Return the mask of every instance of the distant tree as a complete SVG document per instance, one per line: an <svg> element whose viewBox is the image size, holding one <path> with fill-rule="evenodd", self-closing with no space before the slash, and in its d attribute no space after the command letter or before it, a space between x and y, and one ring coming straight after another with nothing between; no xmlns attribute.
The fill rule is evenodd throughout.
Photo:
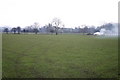
<svg viewBox="0 0 120 80"><path fill-rule="evenodd" d="M21 27L19 25L16 29L18 33L19 35L21 31Z"/></svg>
<svg viewBox="0 0 120 80"><path fill-rule="evenodd" d="M58 31L60 28L61 24L61 20L57 18L54 18L52 22L53 27L54 25L56 35L58 35Z"/></svg>
<svg viewBox="0 0 120 80"><path fill-rule="evenodd" d="M9 30L10 29L6 28L5 27L4 32L6 32L7 35L9 31Z"/></svg>
<svg viewBox="0 0 120 80"><path fill-rule="evenodd" d="M33 29L35 33L36 34L40 31L36 28Z"/></svg>
<svg viewBox="0 0 120 80"><path fill-rule="evenodd" d="M14 32L14 35L16 33L17 29L18 28L12 28L12 30L10 31Z"/></svg>
<svg viewBox="0 0 120 80"><path fill-rule="evenodd" d="M86 25L82 30L82 32L83 34L88 33L88 27Z"/></svg>
<svg viewBox="0 0 120 80"><path fill-rule="evenodd" d="M111 23L107 23L100 26L100 27L105 29L108 30L112 30L114 27L115 26Z"/></svg>
<svg viewBox="0 0 120 80"><path fill-rule="evenodd" d="M23 29L23 32L26 33L26 31L27 30Z"/></svg>
<svg viewBox="0 0 120 80"><path fill-rule="evenodd" d="M51 25L53 24L48 23L50 24L46 25L47 32L50 33L54 33L55 31L53 26Z"/></svg>
<svg viewBox="0 0 120 80"><path fill-rule="evenodd" d="M52 33L56 32L52 29L49 31Z"/></svg>
<svg viewBox="0 0 120 80"><path fill-rule="evenodd" d="M95 31L95 27L93 26L89 28L88 31L89 33L93 34Z"/></svg>
<svg viewBox="0 0 120 80"><path fill-rule="evenodd" d="M25 28L25 32L34 32L33 29L33 25L29 26L26 26Z"/></svg>
<svg viewBox="0 0 120 80"><path fill-rule="evenodd" d="M39 23L35 22L33 26L33 30L35 33L36 34L40 31L38 30L39 26Z"/></svg>

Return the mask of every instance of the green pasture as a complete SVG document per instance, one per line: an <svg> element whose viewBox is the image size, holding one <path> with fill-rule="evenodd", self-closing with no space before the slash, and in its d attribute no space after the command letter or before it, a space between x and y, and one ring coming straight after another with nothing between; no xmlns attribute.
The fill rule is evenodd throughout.
<svg viewBox="0 0 120 80"><path fill-rule="evenodd" d="M90 35L69 34L52 35L36 34L38 35L32 34L3 34L2 37L2 64L2 77L5 78L114 78L118 77L118 42L117 38L106 38Z"/></svg>

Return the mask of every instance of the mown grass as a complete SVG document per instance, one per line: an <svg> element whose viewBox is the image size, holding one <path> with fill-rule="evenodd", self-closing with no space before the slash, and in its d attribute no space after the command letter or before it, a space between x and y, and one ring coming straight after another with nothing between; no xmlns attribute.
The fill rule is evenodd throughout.
<svg viewBox="0 0 120 80"><path fill-rule="evenodd" d="M118 42L117 38L102 38L94 36L80 35L79 34L73 35L75 34L69 35L71 34L65 35L39 35L30 34L28 35L23 34L19 35L7 34L9 35L3 34L3 46L2 44L3 50L3 55L2 53L3 62L2 67L3 65L3 78L114 78L118 77Z"/></svg>

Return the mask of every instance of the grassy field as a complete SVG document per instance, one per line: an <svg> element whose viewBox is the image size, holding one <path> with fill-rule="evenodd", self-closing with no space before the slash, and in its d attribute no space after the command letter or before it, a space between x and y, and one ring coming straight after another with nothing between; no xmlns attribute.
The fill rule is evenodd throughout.
<svg viewBox="0 0 120 80"><path fill-rule="evenodd" d="M3 50L2 54L3 62L2 66L3 68L2 74L3 78L114 78L118 77L118 42L117 38L102 38L95 36L91 36L75 34L69 35L71 34L57 35L37 35L31 34L27 35L23 34L19 35L15 34L16 35L10 34L3 34L3 42L2 46Z"/></svg>

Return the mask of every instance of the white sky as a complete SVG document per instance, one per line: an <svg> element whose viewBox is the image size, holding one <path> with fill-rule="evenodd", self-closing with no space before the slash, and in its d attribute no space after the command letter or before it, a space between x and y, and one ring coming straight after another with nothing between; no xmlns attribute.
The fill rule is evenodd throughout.
<svg viewBox="0 0 120 80"><path fill-rule="evenodd" d="M54 17L60 18L61 20L65 25L65 27L76 27L82 25L96 25L94 26L100 25L104 23L111 22L118 22L118 1L120 0L0 0L0 26L9 26L14 27L19 26L23 27L31 25L35 22L37 22L42 26L51 22Z"/></svg>

